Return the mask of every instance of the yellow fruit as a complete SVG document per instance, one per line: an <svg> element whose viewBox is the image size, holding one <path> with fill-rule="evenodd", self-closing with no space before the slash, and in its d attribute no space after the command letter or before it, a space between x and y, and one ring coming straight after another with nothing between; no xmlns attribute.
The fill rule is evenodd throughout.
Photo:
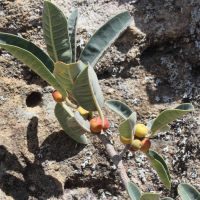
<svg viewBox="0 0 200 200"><path fill-rule="evenodd" d="M90 112L84 109L80 106L79 105L78 110L82 116L86 119L88 118L89 113Z"/></svg>
<svg viewBox="0 0 200 200"><path fill-rule="evenodd" d="M124 144L130 144L131 143L131 139L128 139L120 135L120 141Z"/></svg>
<svg viewBox="0 0 200 200"><path fill-rule="evenodd" d="M136 125L135 136L136 136L140 138L142 138L146 136L147 134L147 129L145 125L143 124L138 124Z"/></svg>
<svg viewBox="0 0 200 200"><path fill-rule="evenodd" d="M139 150L142 146L142 142L140 140L136 139L133 141L133 145L132 143L131 148L135 150Z"/></svg>

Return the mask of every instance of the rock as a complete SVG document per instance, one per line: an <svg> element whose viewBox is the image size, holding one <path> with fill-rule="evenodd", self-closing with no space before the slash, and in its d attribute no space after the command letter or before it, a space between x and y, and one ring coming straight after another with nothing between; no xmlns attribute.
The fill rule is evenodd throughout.
<svg viewBox="0 0 200 200"><path fill-rule="evenodd" d="M163 196L175 197L170 194L177 194L176 189L178 183L186 179L188 183L194 181L198 186L199 180L196 175L199 170L198 144L199 140L199 92L200 76L199 72L200 38L199 34L200 12L200 1L183 1L167 0L158 1L140 0L128 1L124 0L116 1L110 0L100 1L72 0L67 3L61 0L55 0L56 5L61 8L67 17L74 9L79 8L80 14L78 25L77 46L78 56L93 33L109 19L118 13L128 10L133 18L131 25L114 44L95 68L106 100L115 99L127 103L132 110L137 112L137 122L146 124L150 118L154 118L162 111L169 108L174 108L182 102L193 103L195 111L172 123L172 129L167 133L154 135L151 148L161 154L168 163L172 179L172 193L168 192L160 182L155 172L146 157L140 151L133 154L127 153L123 159L124 165L128 172L131 181L137 183L142 192L157 191L163 190ZM5 50L1 49L0 54L0 154L0 199L8 200L13 199L109 199L128 199L128 195L120 181L115 168L105 152L105 148L95 136L88 135L89 144L86 146L78 144L67 136L58 123L54 115L54 109L55 103L52 98L51 94L54 90L45 81ZM31 41L41 48L46 51L42 27L42 17L43 1L26 1L16 0L10 1L2 0L0 4L0 31L17 35ZM118 153L124 148L119 139L118 125L124 120L104 105L103 112L110 122L109 137ZM169 152L162 152L168 146Z"/></svg>

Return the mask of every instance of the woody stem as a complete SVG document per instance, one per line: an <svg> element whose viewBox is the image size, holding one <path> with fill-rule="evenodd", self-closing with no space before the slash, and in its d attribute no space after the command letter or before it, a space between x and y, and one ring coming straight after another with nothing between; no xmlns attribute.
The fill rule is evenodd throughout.
<svg viewBox="0 0 200 200"><path fill-rule="evenodd" d="M110 142L109 140L103 132L101 132L101 133L97 135L100 140L101 140L105 147L109 157L110 157L113 162L117 168L118 173L125 188L127 191L127 184L129 180L129 179L126 172L122 162L122 157L124 154L128 149L128 147L126 146L122 153L119 156L116 152L113 146Z"/></svg>

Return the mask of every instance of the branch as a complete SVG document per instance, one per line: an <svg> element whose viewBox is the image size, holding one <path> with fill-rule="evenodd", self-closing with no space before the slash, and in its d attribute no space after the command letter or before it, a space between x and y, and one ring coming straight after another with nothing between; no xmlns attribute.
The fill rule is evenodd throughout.
<svg viewBox="0 0 200 200"><path fill-rule="evenodd" d="M105 134L101 133L96 135L99 136L97 137L101 140L104 145L109 156L117 168L118 173L126 190L128 191L127 188L127 183L129 180L129 179L124 168L122 161L122 157L127 150L127 145L121 154L119 156L116 152L113 146L114 145L111 145L109 140L108 139Z"/></svg>
<svg viewBox="0 0 200 200"><path fill-rule="evenodd" d="M126 145L122 152L119 154L120 159L122 159L122 158L124 155L129 149L131 145L129 144L127 145Z"/></svg>

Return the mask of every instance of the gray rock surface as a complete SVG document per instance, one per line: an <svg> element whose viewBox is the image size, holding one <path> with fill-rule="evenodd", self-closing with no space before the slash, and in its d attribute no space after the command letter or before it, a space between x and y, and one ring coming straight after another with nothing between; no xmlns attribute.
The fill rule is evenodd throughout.
<svg viewBox="0 0 200 200"><path fill-rule="evenodd" d="M116 99L126 103L137 113L138 123L147 123L149 119L156 117L160 112L167 108L173 108L184 102L192 103L196 111L171 123L171 130L166 133L160 133L152 138L152 149L160 153L168 164L172 178L172 190L168 191L161 182L146 157L139 152L126 154L123 159L124 165L131 180L140 188L141 192L164 191L162 196L177 197L177 185L182 182L190 183L200 191L199 142L199 127L200 53L200 0L162 0L158 1L142 0L74 0L67 1L55 0L54 2L63 10L67 17L75 8L79 8L80 14L78 25L77 50L79 54L93 33L110 18L122 11L128 10L133 18L131 25L114 44L95 69L98 75L100 84L105 96L105 100ZM116 200L129 199L127 194L122 185L113 164L107 156L104 147L96 137L88 136L89 142L87 146L78 144L67 136L58 123L54 115L54 103L51 96L52 88L30 69L4 50L0 48L0 171L0 199L10 200L45 199L61 199L65 200L76 199L108 199ZM0 0L0 31L17 35L29 40L45 50L45 46L42 28L42 17L43 1L25 0ZM117 127L123 120L105 106L103 110L111 125L108 132L110 139L119 153L124 147L120 142Z"/></svg>

